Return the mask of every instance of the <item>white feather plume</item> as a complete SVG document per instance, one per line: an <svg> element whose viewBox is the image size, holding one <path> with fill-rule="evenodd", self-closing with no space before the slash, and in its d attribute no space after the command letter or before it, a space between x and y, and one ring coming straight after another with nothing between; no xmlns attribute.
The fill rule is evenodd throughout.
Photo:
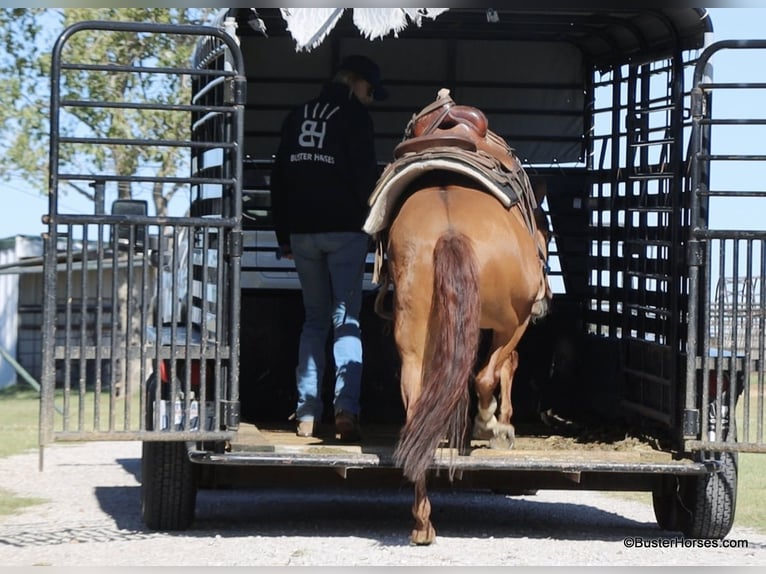
<svg viewBox="0 0 766 574"><path fill-rule="evenodd" d="M449 8L353 8L353 21L364 37L372 40L383 37L390 33L396 36L411 23L420 27L424 18L434 19ZM305 50L309 51L319 46L335 26L343 13L344 8L281 8L282 18L287 22L287 28L295 40L297 51Z"/></svg>
<svg viewBox="0 0 766 574"><path fill-rule="evenodd" d="M344 8L280 8L282 16L286 22L288 29L296 43L296 51L306 50L310 51L319 46L326 37L332 30L342 15Z"/></svg>

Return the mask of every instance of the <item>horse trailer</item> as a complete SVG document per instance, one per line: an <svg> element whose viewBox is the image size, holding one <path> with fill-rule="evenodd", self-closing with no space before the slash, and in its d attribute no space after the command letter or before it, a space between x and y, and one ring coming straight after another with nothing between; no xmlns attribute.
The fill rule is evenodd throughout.
<svg viewBox="0 0 766 574"><path fill-rule="evenodd" d="M651 491L658 526L696 538L723 538L733 525L739 452L766 452L764 399L766 230L720 223L722 212L743 213L766 198L762 185L766 157L749 149L763 129L764 119L742 117L736 100L764 90L753 69L740 68L744 76L721 84L714 81L713 62L766 48L763 40L712 42L712 24L704 8L538 9L454 8L373 41L360 36L348 8L318 47L298 52L279 9L226 9L212 26L166 26L118 22L81 22L63 31L54 48L51 73L50 204L45 235L40 449L57 441L142 440L142 516L149 529L185 529L192 526L198 489L224 486L294 484L405 484L391 456L404 418L399 386L399 361L388 321L375 313L374 252L369 252L362 317L364 356L361 445L341 444L331 436L303 438L295 434L295 366L303 311L293 262L278 258L270 208L269 173L285 114L314 95L344 55L362 53L380 63L391 97L372 107L380 169L388 164L411 116L447 87L456 101L482 109L492 129L514 148L528 174L548 186L545 207L553 234L548 261L553 298L549 315L529 328L519 346L520 363L512 390L516 444L511 450L495 450L476 440L458 453L436 449L429 486L516 493L548 488ZM194 60L169 67L146 57L128 61L80 61L66 45L79 35L106 42L128 42L149 35L196 37ZM102 101L76 91L92 74L155 87L138 96ZM146 163L135 170L98 169L84 160L138 146ZM71 213L60 198L70 184L91 189L96 199L92 214ZM160 169L158 159L168 149L180 151L187 165L183 174ZM132 126L160 125L170 116L183 118L181 133L133 131ZM158 214L144 197L173 188L171 211ZM91 119L119 113L121 129L99 133ZM166 101L161 87L169 81L186 95L181 103ZM329 402L334 376L326 373L323 394Z"/></svg>

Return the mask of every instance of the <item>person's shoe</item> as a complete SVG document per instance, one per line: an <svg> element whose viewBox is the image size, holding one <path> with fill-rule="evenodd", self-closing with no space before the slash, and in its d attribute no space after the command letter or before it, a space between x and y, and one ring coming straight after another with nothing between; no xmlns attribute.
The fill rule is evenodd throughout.
<svg viewBox="0 0 766 574"><path fill-rule="evenodd" d="M315 423L313 420L307 420L305 421L298 421L296 435L300 437L314 437Z"/></svg>
<svg viewBox="0 0 766 574"><path fill-rule="evenodd" d="M343 442L361 442L361 434L358 420L358 416L348 412L341 410L335 414L335 429L340 441Z"/></svg>

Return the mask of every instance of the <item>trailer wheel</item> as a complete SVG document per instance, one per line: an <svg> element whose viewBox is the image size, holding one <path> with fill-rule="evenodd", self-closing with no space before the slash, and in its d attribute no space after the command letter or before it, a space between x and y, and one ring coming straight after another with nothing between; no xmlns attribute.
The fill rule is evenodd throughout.
<svg viewBox="0 0 766 574"><path fill-rule="evenodd" d="M734 452L716 453L715 459L720 461L722 467L720 472L706 474L701 476L694 477L689 482L684 499L686 503L680 525L685 536L691 538L724 538L729 532L733 524L736 502L738 471L738 455Z"/></svg>
<svg viewBox="0 0 766 574"><path fill-rule="evenodd" d="M142 446L141 499L142 518L147 527L153 530L184 530L189 528L193 521L196 503L197 487L196 468L188 458L185 442L161 442L145 441ZM157 376L153 373L146 382L146 430L154 430L154 399Z"/></svg>
<svg viewBox="0 0 766 574"><path fill-rule="evenodd" d="M153 530L187 530L193 522L196 502L197 486L194 466L188 458L185 442L144 442L142 450L142 518L147 527Z"/></svg>
<svg viewBox="0 0 766 574"><path fill-rule="evenodd" d="M738 453L722 452L715 455L715 459L721 463L721 471L697 476L687 476L667 477L658 488L653 491L653 503L655 516L660 527L667 530L680 530L687 538L712 539L722 539L729 533L733 524L736 504L738 469Z"/></svg>

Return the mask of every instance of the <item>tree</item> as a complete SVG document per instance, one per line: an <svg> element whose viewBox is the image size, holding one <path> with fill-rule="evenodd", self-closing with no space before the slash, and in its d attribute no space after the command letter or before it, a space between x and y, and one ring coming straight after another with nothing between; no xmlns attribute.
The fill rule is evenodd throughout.
<svg viewBox="0 0 766 574"><path fill-rule="evenodd" d="M0 55L0 89L5 103L0 108L0 178L22 178L33 188L47 192L51 52L58 34L72 23L89 20L113 20L170 24L204 23L210 19L211 10L171 8L93 8L85 9L0 9L0 33L4 39L4 54ZM72 36L66 48L71 59L83 62L151 63L158 66L183 66L189 63L196 39L192 36L150 35L139 39L130 35L112 34L107 41L94 41L86 35ZM130 133L143 139L182 139L190 126L187 114L169 114L161 120L144 117L129 108L84 108L69 113L62 121L61 130L71 133L85 133L102 138L120 138ZM66 72L62 81L67 98L112 101L141 101L145 98L160 98L167 104L188 104L188 77L171 76L160 86L147 76L128 77L118 74L79 74ZM107 169L123 175L134 175L149 166L159 176L173 176L181 170L185 159L177 148L102 145L95 148L74 145L62 150L61 161L80 173L88 169L99 171ZM157 214L166 214L168 202L178 187L156 182L150 191ZM93 188L73 181L62 192L73 190L94 200ZM119 198L130 198L139 192L128 183L120 183L118 191Z"/></svg>
<svg viewBox="0 0 766 574"><path fill-rule="evenodd" d="M140 175L147 169L159 178L173 177L188 169L188 151L181 147L119 144L119 140L188 140L191 121L187 110L160 114L144 113L135 107L100 105L105 102L160 102L171 105L190 104L190 78L184 75L62 69L58 93L65 100L100 104L61 107L58 133L63 136L98 139L98 145L77 141L60 145L58 172L83 175L82 179L61 179L58 194L74 191L95 200L90 174ZM204 22L210 18L210 11L185 9L106 8L96 9L0 9L0 29L4 50L0 52L0 89L4 99L0 110L0 179L24 179L29 186L44 193L48 191L51 79L50 75L53 48L60 33L74 22L96 20L184 24ZM163 68L188 67L198 37L189 35L149 34L138 36L134 33L90 31L71 35L61 51L64 61L98 65L113 64ZM116 299L112 317L114 340L139 341L138 323L129 321L128 276L136 270L115 271ZM119 181L110 185L110 196L125 199L151 195L156 215L166 215L169 200L178 189L178 185L159 182L147 184ZM140 371L135 357L120 355L116 357L117 370L112 375L112 384L131 383ZM83 305L101 303L87 300L87 294L82 292ZM135 281L133 300L138 300L138 285Z"/></svg>

